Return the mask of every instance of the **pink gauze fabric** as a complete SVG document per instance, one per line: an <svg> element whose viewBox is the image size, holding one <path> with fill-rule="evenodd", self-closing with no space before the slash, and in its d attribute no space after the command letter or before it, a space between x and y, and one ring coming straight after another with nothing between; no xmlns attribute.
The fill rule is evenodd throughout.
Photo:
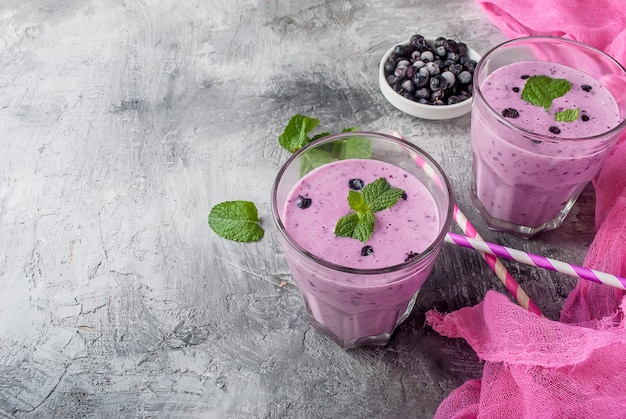
<svg viewBox="0 0 626 419"><path fill-rule="evenodd" d="M451 393L440 405L435 418L587 418L591 417L626 418L626 370L622 361L626 353L626 333L624 314L626 307L625 293L618 289L580 279L576 287L566 299L559 322L536 316L511 302L506 296L490 290L480 304L445 315L431 310L426 315L427 322L439 333L448 337L465 339L485 362L482 379L469 381ZM622 64L626 64L626 2L622 0L491 0L476 0L494 23L510 38L532 35L553 35L577 40L594 46L610 54ZM584 266L626 277L626 136L622 136L594 182L596 193L596 235L584 262Z"/></svg>

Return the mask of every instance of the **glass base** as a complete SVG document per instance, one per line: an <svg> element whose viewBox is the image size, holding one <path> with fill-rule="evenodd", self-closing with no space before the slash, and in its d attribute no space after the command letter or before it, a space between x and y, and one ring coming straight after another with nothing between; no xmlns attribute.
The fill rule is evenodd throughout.
<svg viewBox="0 0 626 419"><path fill-rule="evenodd" d="M556 229L560 227L578 198L578 194L570 199L565 206L556 217L538 226L534 227L514 224L491 216L481 202L473 187L471 193L471 199L474 206L485 220L489 229L496 231L508 232L526 239L530 239L537 234L543 231L547 231Z"/></svg>
<svg viewBox="0 0 626 419"><path fill-rule="evenodd" d="M314 318L307 306L307 318L310 325L320 333L329 337L339 345L344 350L365 346L383 346L387 344L396 328L410 316L414 305L420 290L418 290L408 303L406 308L402 314L401 313L391 331L374 336L365 336L354 338L347 338L338 336L317 320Z"/></svg>

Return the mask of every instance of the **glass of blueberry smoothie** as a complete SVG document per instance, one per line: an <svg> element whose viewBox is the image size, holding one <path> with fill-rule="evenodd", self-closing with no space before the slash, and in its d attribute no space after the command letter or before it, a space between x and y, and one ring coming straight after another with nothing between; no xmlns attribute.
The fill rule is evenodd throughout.
<svg viewBox="0 0 626 419"><path fill-rule="evenodd" d="M471 126L472 167L473 171L472 201L491 228L529 238L542 231L559 228L584 187L599 171L608 153L626 126L626 71L617 61L601 51L578 42L556 37L527 37L512 40L497 46L483 56L474 72L474 97Z"/></svg>
<svg viewBox="0 0 626 419"><path fill-rule="evenodd" d="M331 337L344 349L367 345L385 345L398 325L409 316L420 288L430 273L452 221L453 198L449 181L437 163L423 151L410 143L384 134L361 132L349 132L326 137L312 142L295 153L279 171L273 187L271 201L273 216L280 232L281 244L295 282L301 292L308 320L315 329Z"/></svg>

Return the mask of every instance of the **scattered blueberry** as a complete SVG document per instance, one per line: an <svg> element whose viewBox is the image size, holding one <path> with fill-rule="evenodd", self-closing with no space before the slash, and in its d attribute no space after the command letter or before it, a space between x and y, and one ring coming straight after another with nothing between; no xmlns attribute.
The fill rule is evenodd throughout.
<svg viewBox="0 0 626 419"><path fill-rule="evenodd" d="M372 247L368 245L365 245L361 250L361 256L367 256L371 255L374 251Z"/></svg>
<svg viewBox="0 0 626 419"><path fill-rule="evenodd" d="M513 86L512 91L518 93L520 90L520 88L518 87L514 87Z"/></svg>
<svg viewBox="0 0 626 419"><path fill-rule="evenodd" d="M561 133L560 129L557 126L551 126L549 129L550 132L556 135Z"/></svg>
<svg viewBox="0 0 626 419"><path fill-rule="evenodd" d="M582 121L586 122L590 120L590 117L587 115L582 115L581 118Z"/></svg>
<svg viewBox="0 0 626 419"><path fill-rule="evenodd" d="M300 196L302 195L299 195L296 200L296 204L298 208L305 209L310 207L312 203L312 202L311 198Z"/></svg>
<svg viewBox="0 0 626 419"><path fill-rule="evenodd" d="M406 192L403 192L402 196L401 196L403 200L407 200L408 196L407 196Z"/></svg>
<svg viewBox="0 0 626 419"><path fill-rule="evenodd" d="M361 190L364 186L365 185L363 181L361 179L355 178L349 180L349 188L353 190Z"/></svg>
<svg viewBox="0 0 626 419"><path fill-rule="evenodd" d="M592 90L592 86L588 85L587 86L586 84L581 86L582 90L584 90L586 92L590 92Z"/></svg>
<svg viewBox="0 0 626 419"><path fill-rule="evenodd" d="M420 59L425 62L429 62L434 61L434 55L432 51L431 50L427 50L427 51L422 52L420 56Z"/></svg>
<svg viewBox="0 0 626 419"><path fill-rule="evenodd" d="M531 76L524 74L526 75L522 75L521 78L521 79L525 79L524 80L529 78Z"/></svg>
<svg viewBox="0 0 626 419"><path fill-rule="evenodd" d="M502 116L508 118L512 118L514 119L519 117L519 113L516 109L512 108L507 108L502 111Z"/></svg>

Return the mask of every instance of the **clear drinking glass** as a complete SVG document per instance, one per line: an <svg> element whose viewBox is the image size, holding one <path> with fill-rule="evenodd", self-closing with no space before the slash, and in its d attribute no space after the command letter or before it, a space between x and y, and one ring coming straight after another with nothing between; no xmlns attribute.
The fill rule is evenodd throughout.
<svg viewBox="0 0 626 419"><path fill-rule="evenodd" d="M508 41L492 49L479 61L474 74L474 97L471 126L471 144L473 155L473 172L472 201L492 229L509 232L528 238L542 231L559 228L584 187L599 171L608 153L626 126L626 72L620 64L602 51L575 41L556 37L527 37ZM515 124L518 119L503 116L504 101L496 103L495 99L487 99L484 93L493 81L486 79L499 68L516 63L537 61L561 64L586 73L609 90L617 103L618 121L597 135L575 138L558 138L545 128L525 129ZM595 105L589 100L579 107L581 121L589 121L589 116L605 111L604 104ZM572 86L572 92L582 86ZM565 121L560 127L569 127ZM524 85L521 79L518 89Z"/></svg>
<svg viewBox="0 0 626 419"><path fill-rule="evenodd" d="M453 198L449 181L437 163L423 151L412 144L384 134L361 132L351 132L326 137L311 143L294 154L279 171L273 187L271 201L273 216L280 232L281 244L295 282L301 293L309 322L318 331L331 337L344 349L367 345L383 345L387 343L396 327L409 316L420 288L430 273L452 221ZM293 239L283 223L286 203L291 192L301 178L301 168L304 162L313 158L318 151L341 148L353 137L367 139L371 147L371 159L383 161L400 167L417 178L433 196L439 221L438 235L425 251L403 263L379 269L354 269L330 263L308 252Z"/></svg>

